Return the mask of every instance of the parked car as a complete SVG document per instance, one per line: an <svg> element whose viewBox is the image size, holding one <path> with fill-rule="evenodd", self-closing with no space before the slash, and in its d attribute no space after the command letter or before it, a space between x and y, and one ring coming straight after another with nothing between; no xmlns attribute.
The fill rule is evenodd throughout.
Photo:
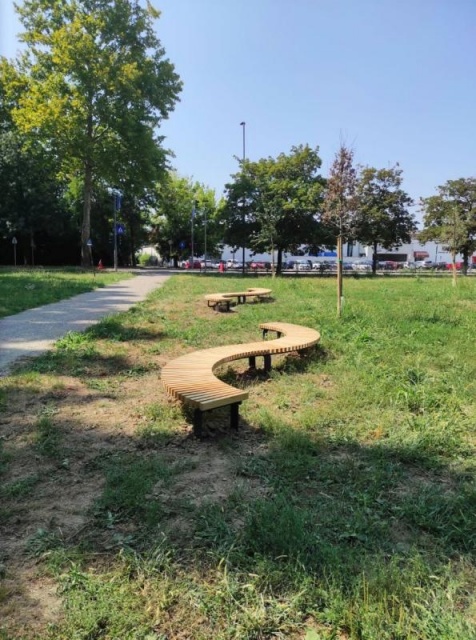
<svg viewBox="0 0 476 640"><path fill-rule="evenodd" d="M405 261L403 264L403 268L406 269L415 269L416 267L416 263L413 261Z"/></svg>
<svg viewBox="0 0 476 640"><path fill-rule="evenodd" d="M259 270L257 269L264 270L268 270L271 268L271 264L269 262L261 261L252 261L250 264L250 268L254 270Z"/></svg>
<svg viewBox="0 0 476 640"><path fill-rule="evenodd" d="M243 268L243 264L242 262L228 261L226 267L230 270L240 270Z"/></svg>
<svg viewBox="0 0 476 640"><path fill-rule="evenodd" d="M435 263L431 260L429 259L425 259L423 260L419 260L415 262L415 267L418 269L430 269L435 267Z"/></svg>
<svg viewBox="0 0 476 640"><path fill-rule="evenodd" d="M352 269L356 271L368 272L372 270L372 262L368 261L359 261L361 262L356 262L352 264Z"/></svg>
<svg viewBox="0 0 476 640"><path fill-rule="evenodd" d="M202 260L200 263L201 268L203 269L205 268L210 269L217 268L216 266L216 262L209 260Z"/></svg>
<svg viewBox="0 0 476 640"><path fill-rule="evenodd" d="M330 270L331 269L331 265L326 261L317 261L312 264L312 270L314 271L318 271L322 273Z"/></svg>
<svg viewBox="0 0 476 640"><path fill-rule="evenodd" d="M201 261L199 260L194 260L193 262L193 266L192 268L191 260L186 260L183 265L185 269L192 269L190 268L196 269L200 269L201 267Z"/></svg>
<svg viewBox="0 0 476 640"><path fill-rule="evenodd" d="M297 264L297 270L300 271L310 271L312 266L312 263L308 260L298 260L297 262L296 260L295 269Z"/></svg>

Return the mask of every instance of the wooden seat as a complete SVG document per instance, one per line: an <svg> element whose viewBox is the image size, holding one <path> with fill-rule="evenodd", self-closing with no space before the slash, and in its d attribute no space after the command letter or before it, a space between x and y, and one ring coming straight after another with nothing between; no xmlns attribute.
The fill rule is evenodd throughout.
<svg viewBox="0 0 476 640"><path fill-rule="evenodd" d="M206 294L205 297L208 306L216 309L225 307L227 311L229 311L232 298L236 298L238 304L244 304L247 298L254 298L260 300L269 297L271 293L271 289L261 288L249 288L245 291L229 292L210 294Z"/></svg>
<svg viewBox="0 0 476 640"><path fill-rule="evenodd" d="M320 338L319 332L313 329L288 323L273 322L260 324L265 339L269 331L277 333L278 338L243 344L227 345L193 352L176 358L163 367L161 374L161 380L164 387L171 396L191 406L194 410L194 430L197 435L201 433L202 413L222 406L231 405L231 427L238 428L238 410L239 404L248 398L248 391L238 389L218 379L213 373L219 366L231 361L248 358L250 367L256 367L256 356L263 356L265 370L271 369L271 355L288 353L293 351L302 352L316 345Z"/></svg>
<svg viewBox="0 0 476 640"><path fill-rule="evenodd" d="M215 294L208 294L204 297L207 302L207 305L216 309L221 308L225 308L228 312L230 309L231 299L223 294L219 293Z"/></svg>

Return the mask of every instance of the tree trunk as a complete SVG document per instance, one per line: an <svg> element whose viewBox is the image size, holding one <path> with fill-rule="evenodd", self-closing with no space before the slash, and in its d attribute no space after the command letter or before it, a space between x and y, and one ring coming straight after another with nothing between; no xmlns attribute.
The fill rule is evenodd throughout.
<svg viewBox="0 0 476 640"><path fill-rule="evenodd" d="M90 218L91 214L92 184L92 169L90 161L86 161L85 165L84 182L83 209L83 219L81 233L81 263L83 268L87 268L92 266L92 251L89 245L91 232L91 222Z"/></svg>
<svg viewBox="0 0 476 640"><path fill-rule="evenodd" d="M456 254L454 251L452 254L452 268L453 276L452 283L455 288L457 283L457 278L456 259Z"/></svg>
<svg viewBox="0 0 476 640"><path fill-rule="evenodd" d="M277 258L276 271L276 275L281 275L282 271L282 261L283 251L281 247L280 246L277 250Z"/></svg>
<svg viewBox="0 0 476 640"><path fill-rule="evenodd" d="M377 242L374 242L373 248L372 263L372 271L373 275L376 275L377 267Z"/></svg>
<svg viewBox="0 0 476 640"><path fill-rule="evenodd" d="M342 317L343 286L343 281L342 277L343 267L343 243L342 236L340 233L338 237L337 250L338 255L337 266L337 309L338 317Z"/></svg>

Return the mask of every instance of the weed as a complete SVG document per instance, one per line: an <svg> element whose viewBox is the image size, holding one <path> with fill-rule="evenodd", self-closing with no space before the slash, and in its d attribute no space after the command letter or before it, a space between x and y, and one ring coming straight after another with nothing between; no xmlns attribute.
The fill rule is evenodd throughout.
<svg viewBox="0 0 476 640"><path fill-rule="evenodd" d="M57 458L61 455L62 451L61 447L62 437L59 427L54 424L52 418L55 410L50 407L45 407L42 411L36 423L35 444L37 451L43 455L50 458Z"/></svg>
<svg viewBox="0 0 476 640"><path fill-rule="evenodd" d="M145 457L132 455L120 455L107 459L105 467L106 484L102 495L97 502L95 509L95 515L104 526L112 528L120 521L130 519L148 527L156 526L163 514L162 506L157 498L153 494L153 488L160 481L170 481L172 470L158 457Z"/></svg>
<svg viewBox="0 0 476 640"><path fill-rule="evenodd" d="M33 488L37 485L40 480L39 474L33 474L20 479L8 484L5 484L0 490L0 496L1 496L7 499L23 499L27 497L31 494Z"/></svg>

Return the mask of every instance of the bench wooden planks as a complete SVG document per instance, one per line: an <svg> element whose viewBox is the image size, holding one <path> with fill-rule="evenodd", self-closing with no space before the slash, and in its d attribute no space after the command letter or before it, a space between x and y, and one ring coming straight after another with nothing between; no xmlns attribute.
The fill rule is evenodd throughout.
<svg viewBox="0 0 476 640"><path fill-rule="evenodd" d="M229 311L231 302L235 297L237 299L237 303L241 304L246 302L247 298L254 298L260 300L269 297L272 291L270 289L254 287L255 288L249 288L245 291L229 292L210 294L206 294L205 297L208 306L214 308L225 307L227 311Z"/></svg>
<svg viewBox="0 0 476 640"><path fill-rule="evenodd" d="M164 387L170 395L194 408L194 429L197 435L200 435L203 412L223 406L231 405L231 422L233 427L238 427L238 405L249 397L248 392L236 388L218 379L213 373L219 366L231 361L248 358L251 366L255 366L255 358L262 355L265 359L265 368L270 368L270 355L289 353L295 351L302 352L316 345L320 338L319 332L310 328L283 322L270 322L259 324L265 338L269 331L278 333L278 338L243 344L227 345L197 351L178 357L164 366L161 373L161 380Z"/></svg>

